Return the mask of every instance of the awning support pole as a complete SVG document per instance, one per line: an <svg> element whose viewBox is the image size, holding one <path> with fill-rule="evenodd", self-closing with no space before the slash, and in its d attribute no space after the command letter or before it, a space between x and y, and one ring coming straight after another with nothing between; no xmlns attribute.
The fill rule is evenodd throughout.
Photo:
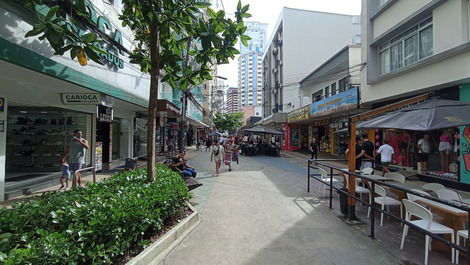
<svg viewBox="0 0 470 265"><path fill-rule="evenodd" d="M356 168L356 162L355 164L356 156L356 120L351 118L349 122L350 126L350 136L349 155L348 164L349 172L355 172ZM348 197L348 220L352 220L356 219L355 214L355 206L356 200L352 197ZM354 195L356 190L355 183L355 176L348 174L348 193L349 193Z"/></svg>

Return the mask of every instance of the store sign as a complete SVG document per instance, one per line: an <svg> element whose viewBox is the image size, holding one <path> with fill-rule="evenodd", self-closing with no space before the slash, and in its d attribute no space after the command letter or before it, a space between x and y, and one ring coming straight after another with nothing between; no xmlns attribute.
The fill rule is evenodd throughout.
<svg viewBox="0 0 470 265"><path fill-rule="evenodd" d="M97 105L101 104L101 95L96 93L63 93L62 96L62 100L64 104L69 105Z"/></svg>
<svg viewBox="0 0 470 265"><path fill-rule="evenodd" d="M5 106L5 102L4 98L1 98L0 96L0 112L4 112Z"/></svg>
<svg viewBox="0 0 470 265"><path fill-rule="evenodd" d="M299 109L293 111L288 114L288 121L289 123L294 122L306 120L309 120L310 118L310 106L306 106Z"/></svg>
<svg viewBox="0 0 470 265"><path fill-rule="evenodd" d="M98 105L97 108L97 118L99 122L107 122L111 123L113 120L113 109L110 107L109 107L102 105Z"/></svg>
<svg viewBox="0 0 470 265"><path fill-rule="evenodd" d="M352 89L345 91L327 98L311 104L310 107L310 115L312 118L319 117L334 113L348 110L358 108L359 98L358 88L352 88Z"/></svg>

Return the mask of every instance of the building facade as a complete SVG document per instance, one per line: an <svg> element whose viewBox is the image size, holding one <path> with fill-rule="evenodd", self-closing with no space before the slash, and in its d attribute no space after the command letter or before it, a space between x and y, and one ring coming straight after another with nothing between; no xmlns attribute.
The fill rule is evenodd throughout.
<svg viewBox="0 0 470 265"><path fill-rule="evenodd" d="M104 65L97 64L89 60L87 66L82 66L75 60L71 60L69 54L62 56L56 55L48 43L36 37L25 38L25 33L31 30L34 19L31 12L27 10L17 1L1 1L0 6L2 27L0 27L0 64L2 69L0 97L1 104L0 111L0 200L6 199L50 185L57 184L60 168L59 160L75 130L82 130L85 138L90 142L90 149L86 152L85 166L95 166L99 169L116 166L126 158L146 154L146 113L148 101L150 79L148 75L141 72L139 66L130 63L127 57L133 46L133 34L129 28L123 28L118 18L121 10L120 1L115 1L111 5L109 1L91 0L85 2L92 15L96 28L106 35L102 48L109 53L103 57ZM36 8L40 14L46 14L49 8L41 6ZM83 25L84 32L92 30Z"/></svg>
<svg viewBox="0 0 470 265"><path fill-rule="evenodd" d="M244 23L248 30L244 33L252 39L248 41L248 46L240 45L240 55L238 61L238 86L240 93L240 106L258 106L262 104L262 57L264 50L264 46L266 42L266 34L267 24L256 22L249 22Z"/></svg>
<svg viewBox="0 0 470 265"><path fill-rule="evenodd" d="M362 0L362 30L363 34L362 53L362 61L367 63L362 73L361 96L361 105L370 108L374 108L430 92L435 96L446 99L462 101L470 101L470 0L448 0L399 1L393 0L384 1ZM458 180L465 183L470 183L470 164L465 163L464 157L468 152L468 140L462 132L467 128L449 128L454 148L449 153L450 165L444 166L438 152L432 152L429 156L429 172L434 177ZM418 132L406 131L392 131L384 130L375 132L380 136L394 141L398 136L408 140L414 145L422 135ZM413 167L417 164L413 159L416 150L412 148L408 151L401 151L398 145L393 163L406 167ZM438 143L442 131L429 131L432 140Z"/></svg>
<svg viewBox="0 0 470 265"><path fill-rule="evenodd" d="M238 88L234 87L231 87L226 90L226 101L225 108L224 108L226 113L235 113L240 112L239 92Z"/></svg>
<svg viewBox="0 0 470 265"><path fill-rule="evenodd" d="M351 44L360 43L361 34L360 17L356 16L326 13L288 8L283 8L277 23L267 44L263 59L263 115L266 119L274 113L286 113L310 103L310 95L303 95L299 88L299 82L309 73L309 69L315 69L332 55L345 46Z"/></svg>
<svg viewBox="0 0 470 265"><path fill-rule="evenodd" d="M288 122L284 128L285 134L284 149L291 150L296 150L307 147L314 137L320 146L320 150L332 154L343 155L348 142L348 118L353 115L359 112L359 93L361 70L364 64L361 63L361 45L348 45L335 54L305 77L300 83L300 88L303 95L310 95L310 103L302 107L288 113Z"/></svg>

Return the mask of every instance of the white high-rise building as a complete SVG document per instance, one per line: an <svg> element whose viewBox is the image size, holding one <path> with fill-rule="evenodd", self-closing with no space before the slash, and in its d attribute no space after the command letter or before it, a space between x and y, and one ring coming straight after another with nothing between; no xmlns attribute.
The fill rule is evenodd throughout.
<svg viewBox="0 0 470 265"><path fill-rule="evenodd" d="M262 104L262 56L264 52L264 46L266 42L266 34L267 24L256 22L246 22L245 24L248 28L245 34L252 38L248 42L248 47L241 44L240 51L240 56L238 60L238 89L240 96L240 106L258 106Z"/></svg>

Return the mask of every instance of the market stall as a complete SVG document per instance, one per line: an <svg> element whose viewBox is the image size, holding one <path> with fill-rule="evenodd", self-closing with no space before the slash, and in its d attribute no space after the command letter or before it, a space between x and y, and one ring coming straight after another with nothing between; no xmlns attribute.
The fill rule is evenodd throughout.
<svg viewBox="0 0 470 265"><path fill-rule="evenodd" d="M247 155L257 155L262 154L267 155L280 156L280 147L282 132L275 130L262 126L257 126L252 128L246 129L243 131L244 137L241 146L242 154Z"/></svg>

